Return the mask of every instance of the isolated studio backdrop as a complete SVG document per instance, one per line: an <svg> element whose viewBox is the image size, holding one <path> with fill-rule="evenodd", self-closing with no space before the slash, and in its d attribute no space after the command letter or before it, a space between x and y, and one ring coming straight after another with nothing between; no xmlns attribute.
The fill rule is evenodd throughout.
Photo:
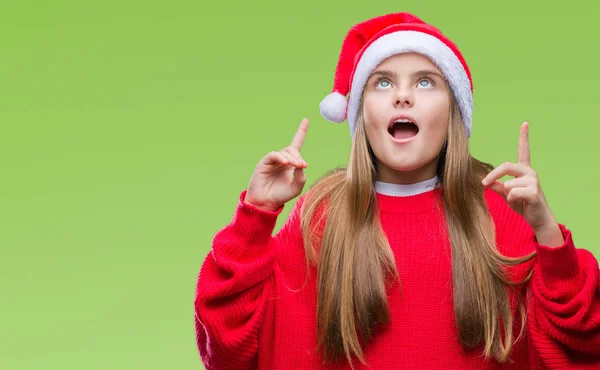
<svg viewBox="0 0 600 370"><path fill-rule="evenodd" d="M477 2L409 2L379 1L371 4L360 1L247 2L161 1L57 1L51 2L4 2L0 8L0 174L0 368L13 370L48 369L181 370L202 368L195 344L193 305L196 276L215 232L230 221L241 190L246 187L257 161L266 153L288 145L302 117L311 119L302 154L308 163L306 188L327 170L346 164L351 143L347 124L334 125L320 117L318 103L330 90L341 41L350 25L379 14L406 10L437 26L458 44L473 72L475 109L471 153L493 165L516 160L519 126L525 120L530 122L531 158L555 216L572 230L576 246L600 256L598 224L600 170L597 48L593 48L598 29L599 3L571 1L556 8L545 2L504 1L502 5ZM278 229L292 208L288 204L278 220Z"/></svg>

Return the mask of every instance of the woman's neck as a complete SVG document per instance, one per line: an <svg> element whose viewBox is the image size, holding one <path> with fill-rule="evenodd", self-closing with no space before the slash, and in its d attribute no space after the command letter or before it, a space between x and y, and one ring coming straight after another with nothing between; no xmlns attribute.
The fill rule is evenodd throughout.
<svg viewBox="0 0 600 370"><path fill-rule="evenodd" d="M410 171L397 171L387 166L380 161L376 162L377 181L385 183L409 185L418 183L432 179L437 174L438 158L437 158L421 167Z"/></svg>

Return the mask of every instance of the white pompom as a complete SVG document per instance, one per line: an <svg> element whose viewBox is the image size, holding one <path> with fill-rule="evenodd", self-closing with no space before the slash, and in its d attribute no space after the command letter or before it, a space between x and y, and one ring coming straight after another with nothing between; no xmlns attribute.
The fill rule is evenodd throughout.
<svg viewBox="0 0 600 370"><path fill-rule="evenodd" d="M319 105L321 115L330 122L339 123L343 122L346 118L346 111L348 103L346 97L341 94L337 92L333 92L328 95L323 99Z"/></svg>

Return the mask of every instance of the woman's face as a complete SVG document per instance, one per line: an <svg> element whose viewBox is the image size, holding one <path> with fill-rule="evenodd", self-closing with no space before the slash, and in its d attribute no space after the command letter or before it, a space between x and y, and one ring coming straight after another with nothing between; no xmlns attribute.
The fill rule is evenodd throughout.
<svg viewBox="0 0 600 370"><path fill-rule="evenodd" d="M412 183L427 180L435 176L438 156L446 139L449 121L451 96L442 72L426 57L416 53L406 53L390 57L380 64L371 74L365 86L363 100L363 114L366 136L377 159L378 181L394 183Z"/></svg>

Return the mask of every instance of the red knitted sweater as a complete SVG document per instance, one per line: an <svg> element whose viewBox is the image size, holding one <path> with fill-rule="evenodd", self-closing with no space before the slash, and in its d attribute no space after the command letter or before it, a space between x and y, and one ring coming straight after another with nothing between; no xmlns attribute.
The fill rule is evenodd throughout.
<svg viewBox="0 0 600 370"><path fill-rule="evenodd" d="M481 354L483 347L473 350L464 350L459 341L453 309L452 279L450 245L446 233L444 215L434 206L441 198L440 189L436 189L416 195L399 197L377 193L381 222L395 256L402 292L397 284L387 293L392 322L378 328L374 340L363 349L368 367L355 360L355 369L600 369L600 286L598 262L588 250L575 248L570 231L560 224L566 244L555 248L538 244L529 225L493 191L486 189L485 198L496 227L498 251L508 256L523 256L537 249L537 257L530 262L534 264L534 276L524 288L529 290L528 315L525 336L513 346L512 364L499 364L494 359L485 360ZM212 247L200 270L195 299L195 323L198 350L206 369L349 369L348 364L326 367L316 351L316 274L312 266L307 277L304 249L299 224L299 211L304 195L299 198L282 228L272 237L277 218L284 207L275 212L267 212L244 203L245 189L241 194L231 222L214 236ZM513 295L510 296L516 323L520 323Z"/></svg>

